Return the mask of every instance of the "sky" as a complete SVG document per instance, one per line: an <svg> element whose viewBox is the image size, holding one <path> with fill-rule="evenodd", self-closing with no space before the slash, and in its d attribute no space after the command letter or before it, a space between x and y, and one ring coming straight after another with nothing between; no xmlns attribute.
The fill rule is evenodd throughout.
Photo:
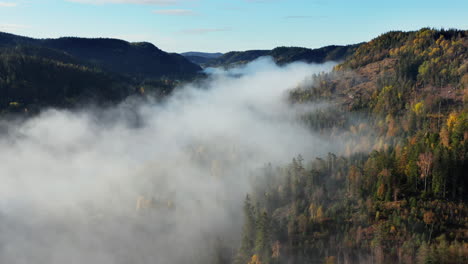
<svg viewBox="0 0 468 264"><path fill-rule="evenodd" d="M206 52L225 52L234 50L269 49L279 46L295 46L315 48L334 44L338 45L351 44L367 41L391 30L415 30L424 27L468 29L468 0L400 0L386 1L364 0L15 0L0 0L0 31L37 38L53 38L65 36L90 37L107 37L124 39L131 42L148 41L166 51L173 52L199 51Z"/></svg>

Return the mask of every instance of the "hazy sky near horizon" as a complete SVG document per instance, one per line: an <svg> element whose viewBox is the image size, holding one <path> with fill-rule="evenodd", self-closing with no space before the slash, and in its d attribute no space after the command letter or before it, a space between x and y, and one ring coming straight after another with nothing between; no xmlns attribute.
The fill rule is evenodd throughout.
<svg viewBox="0 0 468 264"><path fill-rule="evenodd" d="M68 36L121 38L130 41L149 41L165 51L176 52L192 51L221 52L236 50L259 49L269 49L279 46L299 46L313 48L334 44L351 44L369 40L385 32L392 30L414 30L425 27L468 29L468 0L400 0L386 1L364 0L0 0L0 31L39 38Z"/></svg>

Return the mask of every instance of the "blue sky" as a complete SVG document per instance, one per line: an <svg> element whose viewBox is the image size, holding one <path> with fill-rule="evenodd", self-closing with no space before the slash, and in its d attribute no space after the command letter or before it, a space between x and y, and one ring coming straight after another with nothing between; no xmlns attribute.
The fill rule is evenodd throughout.
<svg viewBox="0 0 468 264"><path fill-rule="evenodd" d="M468 0L394 0L390 1L362 0L15 0L0 0L0 31L39 38L67 36L92 37L111 37L124 39L130 41L149 41L164 50L174 52L192 51L223 52L232 50L269 49L279 46L298 46L314 48L332 44L350 44L369 40L389 30L414 30L425 27L468 29Z"/></svg>

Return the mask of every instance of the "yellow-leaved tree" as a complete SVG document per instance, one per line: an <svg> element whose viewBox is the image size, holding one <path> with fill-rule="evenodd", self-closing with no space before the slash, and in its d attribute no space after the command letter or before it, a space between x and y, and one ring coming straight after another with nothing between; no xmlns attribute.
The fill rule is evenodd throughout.
<svg viewBox="0 0 468 264"><path fill-rule="evenodd" d="M261 263L260 259L257 254L256 254L252 256L251 261L247 264L262 264L262 261Z"/></svg>

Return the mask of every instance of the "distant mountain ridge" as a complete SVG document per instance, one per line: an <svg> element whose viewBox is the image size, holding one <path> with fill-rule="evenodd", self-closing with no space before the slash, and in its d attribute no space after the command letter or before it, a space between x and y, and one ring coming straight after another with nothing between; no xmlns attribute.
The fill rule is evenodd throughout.
<svg viewBox="0 0 468 264"><path fill-rule="evenodd" d="M194 56L206 58L217 58L222 56L224 54L219 52L215 53L211 53L201 52L190 51L192 52L188 52L180 53L180 54L186 57Z"/></svg>
<svg viewBox="0 0 468 264"><path fill-rule="evenodd" d="M199 65L203 65L210 62L211 61L220 57L224 54L222 53L213 53L195 52L186 52L180 54L192 62L197 64Z"/></svg>
<svg viewBox="0 0 468 264"><path fill-rule="evenodd" d="M31 46L51 49L63 52L78 59L84 64L101 68L106 71L143 78L178 77L184 77L196 74L197 72L202 71L200 67L178 54L164 52L152 44L147 42L131 43L123 40L107 38L88 38L66 37L55 39L36 39L14 35L7 33L0 33L0 47L6 47Z"/></svg>
<svg viewBox="0 0 468 264"><path fill-rule="evenodd" d="M263 56L271 56L279 65L300 61L311 63L322 63L328 61L342 61L352 54L361 44L357 44L353 45L348 45L344 46L332 45L316 49L312 49L299 47L278 47L272 50L258 50L236 51L228 52L217 58L202 58L204 59L188 57L191 61L198 63L203 67L232 67L234 66L248 63Z"/></svg>

